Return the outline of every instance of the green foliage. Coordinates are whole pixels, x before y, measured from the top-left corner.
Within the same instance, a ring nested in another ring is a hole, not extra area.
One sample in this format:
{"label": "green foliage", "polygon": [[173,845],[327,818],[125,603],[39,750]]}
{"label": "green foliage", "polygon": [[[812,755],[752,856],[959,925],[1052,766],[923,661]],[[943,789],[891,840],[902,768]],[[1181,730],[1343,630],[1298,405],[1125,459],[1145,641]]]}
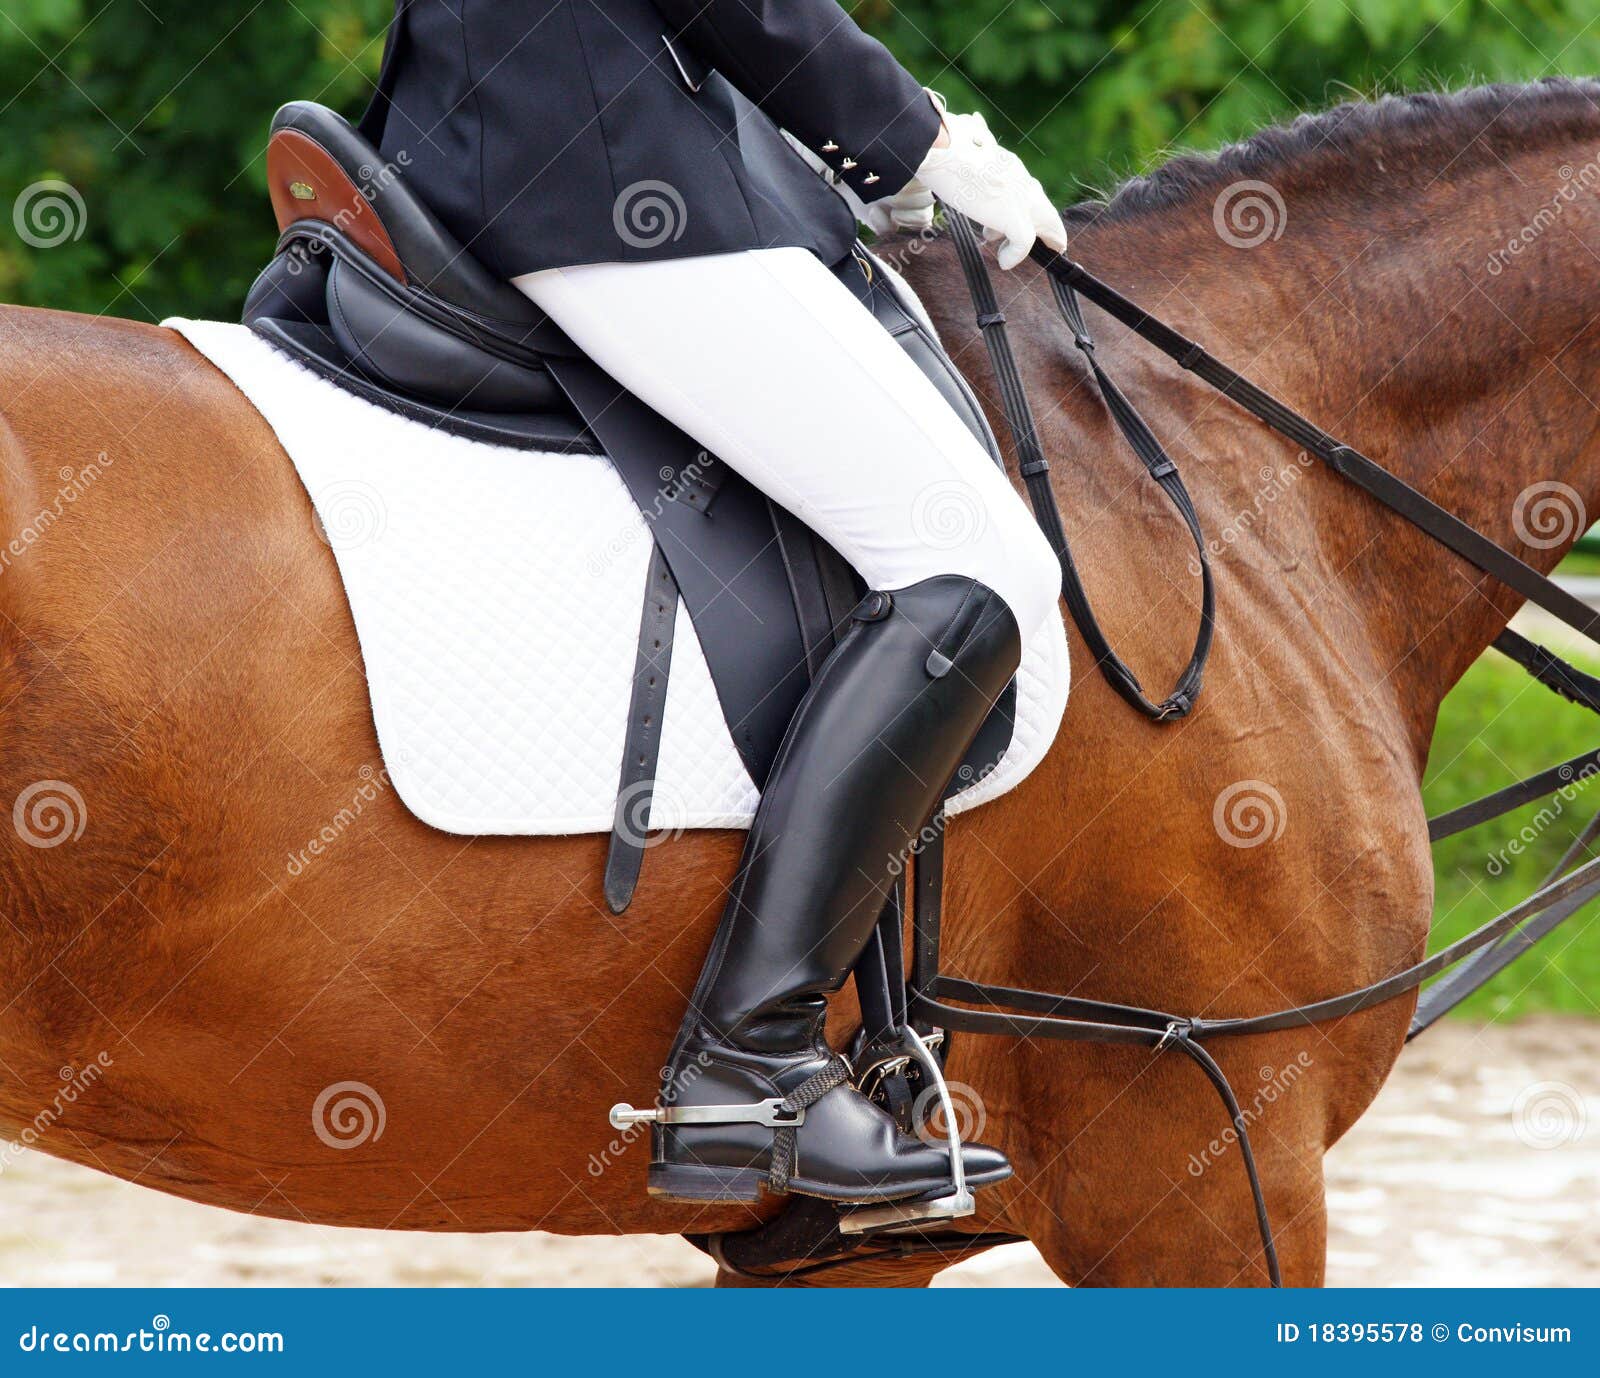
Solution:
{"label": "green foliage", "polygon": [[[1491,654],[1480,660],[1444,702],[1432,747],[1424,796],[1430,814],[1438,814],[1595,747],[1600,738],[1592,713],[1559,701],[1506,660]],[[1519,902],[1539,886],[1600,805],[1600,782],[1591,780],[1551,800],[1531,804],[1508,817],[1443,842],[1434,849],[1438,915],[1430,951],[1444,945]],[[1485,1018],[1541,1009],[1594,1015],[1600,985],[1600,929],[1592,907],[1578,913],[1466,1004],[1466,1012]],[[1593,661],[1578,662],[1594,673]]]}
{"label": "green foliage", "polygon": [[1594,72],[1600,52],[1590,0],[1548,0],[1515,7],[1493,0],[1152,0],[1133,4],[1112,0],[925,0],[912,4],[865,0],[860,10],[922,79],[946,92],[955,107],[980,106],[1062,201],[1149,167],[1179,148],[1211,148],[1341,99],[1433,85]]}
{"label": "green foliage", "polygon": [[[274,236],[263,185],[263,138],[270,113],[281,100],[309,96],[356,114],[376,71],[390,0],[303,0],[220,6],[204,0],[3,0],[0,26],[0,299],[145,318],[171,313],[231,317]],[[860,20],[958,108],[982,108],[1063,201],[1152,165],[1176,147],[1210,147],[1350,94],[1600,69],[1600,28],[1592,25],[1592,0],[1545,0],[1517,6],[1495,0],[993,0],[845,0]],[[51,247],[32,247],[13,230],[16,197],[45,181],[67,183],[83,198],[83,233]]]}
{"label": "green foliage", "polygon": [[[254,272],[270,253],[275,231],[265,192],[263,139],[273,108],[292,97],[316,98],[350,112],[359,111],[378,65],[390,0],[297,0],[293,4],[217,5],[204,0],[5,0],[0,17],[0,272],[0,300],[149,319],[169,314],[234,317]],[[66,183],[80,200],[63,221],[48,219],[39,183]]]}

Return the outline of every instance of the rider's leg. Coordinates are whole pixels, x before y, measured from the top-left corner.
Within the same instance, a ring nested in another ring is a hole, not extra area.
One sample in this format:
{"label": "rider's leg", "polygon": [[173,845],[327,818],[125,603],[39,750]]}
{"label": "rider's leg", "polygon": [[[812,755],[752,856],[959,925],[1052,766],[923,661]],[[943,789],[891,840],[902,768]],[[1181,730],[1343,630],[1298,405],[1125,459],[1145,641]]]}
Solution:
{"label": "rider's leg", "polygon": [[1060,567],[1021,498],[915,364],[839,281],[807,251],[795,248],[630,264],[598,264],[533,273],[515,280],[610,374],[828,540],[874,589],[894,589],[936,574],[964,574],[989,584],[1011,607],[1025,639],[1058,607]]}
{"label": "rider's leg", "polygon": [[[759,1122],[659,1129],[651,1191],[696,1199],[755,1199],[763,1182],[842,1200],[872,1200],[923,1193],[949,1180],[945,1152],[897,1133],[891,1120],[841,1080],[838,1061],[822,1039],[827,997],[842,984],[871,933],[899,859],[936,804],[983,718],[1017,666],[1022,642],[1055,607],[1060,567],[1015,492],[925,377],[855,299],[804,250],[780,250],[697,259],[552,270],[517,281],[606,370],[829,539],[878,593],[865,601],[797,712],[766,786],[717,935],[671,1058],[663,1098],[670,1106],[743,1105],[785,1097],[809,1103],[803,1123],[781,1134]],[[973,1186],[1001,1179],[1010,1169],[998,1151],[969,1144],[965,1164]]]}

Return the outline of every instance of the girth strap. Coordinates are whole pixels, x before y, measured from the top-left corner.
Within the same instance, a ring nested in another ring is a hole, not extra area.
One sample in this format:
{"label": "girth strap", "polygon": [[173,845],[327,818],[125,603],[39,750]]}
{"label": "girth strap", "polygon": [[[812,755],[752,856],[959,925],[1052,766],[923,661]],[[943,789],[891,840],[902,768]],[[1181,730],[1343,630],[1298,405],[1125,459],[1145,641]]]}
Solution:
{"label": "girth strap", "polygon": [[1436,842],[1468,830],[1570,786],[1581,784],[1600,769],[1600,749],[1594,749],[1429,820],[1429,841]]}

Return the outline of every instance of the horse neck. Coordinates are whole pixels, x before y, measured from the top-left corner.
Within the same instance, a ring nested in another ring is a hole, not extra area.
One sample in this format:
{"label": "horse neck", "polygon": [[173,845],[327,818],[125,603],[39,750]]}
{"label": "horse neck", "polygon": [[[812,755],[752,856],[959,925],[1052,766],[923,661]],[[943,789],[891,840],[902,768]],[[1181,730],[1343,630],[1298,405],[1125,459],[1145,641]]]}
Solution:
{"label": "horse neck", "polygon": [[[1594,176],[1572,173],[1590,150],[1544,151],[1523,166],[1435,182],[1426,200],[1350,213],[1347,188],[1296,189],[1281,238],[1244,251],[1215,233],[1213,202],[1097,225],[1078,235],[1073,252],[1085,264],[1312,418],[1541,570],[1550,571],[1600,508],[1600,332],[1592,323],[1600,300],[1600,220],[1592,190],[1600,192],[1600,164],[1585,164]],[[1373,651],[1408,710],[1422,752],[1440,699],[1504,625],[1519,600],[1331,473],[1302,484],[1280,523],[1340,599],[1360,610]],[[1223,428],[1223,453],[1191,453],[1190,486],[1213,535],[1259,504],[1262,475],[1295,460],[1294,447],[1233,416]],[[1139,386],[1182,391],[1174,412],[1181,432],[1192,416],[1231,407],[1142,347],[1118,342]],[[1520,228],[1581,175],[1583,189],[1560,204],[1560,224],[1529,235]]]}

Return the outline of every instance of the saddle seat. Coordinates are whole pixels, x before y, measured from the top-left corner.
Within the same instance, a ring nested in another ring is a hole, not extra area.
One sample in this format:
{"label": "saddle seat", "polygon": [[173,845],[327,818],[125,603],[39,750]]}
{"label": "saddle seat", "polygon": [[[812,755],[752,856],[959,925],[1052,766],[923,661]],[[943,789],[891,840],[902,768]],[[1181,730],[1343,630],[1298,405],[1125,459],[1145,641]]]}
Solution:
{"label": "saddle seat", "polygon": [[277,251],[246,298],[243,322],[299,360],[369,400],[492,443],[559,451],[597,452],[598,445],[545,366],[549,356],[578,357],[579,350],[547,316],[521,293],[489,272],[404,182],[401,168],[384,162],[376,148],[334,110],[299,100],[281,107],[272,123],[266,161],[270,195],[280,232]]}
{"label": "saddle seat", "polygon": [[[321,105],[297,100],[281,108],[272,123],[266,163],[279,234],[276,252],[247,295],[242,322],[269,343],[346,391],[447,434],[529,451],[604,455],[645,518],[662,571],[652,566],[634,686],[641,700],[630,717],[612,856],[627,859],[628,883],[608,886],[608,899],[620,913],[637,872],[641,844],[627,830],[621,804],[644,787],[644,812],[659,743],[666,672],[655,658],[669,636],[678,597],[689,613],[737,751],[757,788],[765,781],[793,713],[864,590],[859,578],[831,546],[598,368],[535,304],[486,269],[404,181],[402,158],[388,164],[361,131]],[[862,249],[833,270],[922,370],[999,465],[1001,454],[979,404],[915,305]],[[1013,683],[990,714],[951,790],[984,776],[1005,751],[1013,732],[1017,690]]]}

